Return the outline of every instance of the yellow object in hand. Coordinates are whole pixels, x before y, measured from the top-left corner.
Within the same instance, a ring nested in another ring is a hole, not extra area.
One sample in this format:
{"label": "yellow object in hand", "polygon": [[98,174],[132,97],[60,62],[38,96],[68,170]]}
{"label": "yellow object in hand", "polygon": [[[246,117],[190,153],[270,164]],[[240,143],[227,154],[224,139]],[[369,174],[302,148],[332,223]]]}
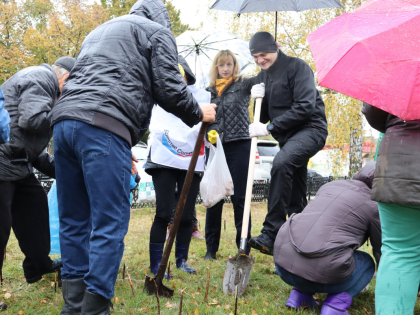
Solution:
{"label": "yellow object in hand", "polygon": [[208,135],[208,139],[210,143],[215,144],[217,142],[217,138],[219,135],[215,130],[211,130],[207,135]]}

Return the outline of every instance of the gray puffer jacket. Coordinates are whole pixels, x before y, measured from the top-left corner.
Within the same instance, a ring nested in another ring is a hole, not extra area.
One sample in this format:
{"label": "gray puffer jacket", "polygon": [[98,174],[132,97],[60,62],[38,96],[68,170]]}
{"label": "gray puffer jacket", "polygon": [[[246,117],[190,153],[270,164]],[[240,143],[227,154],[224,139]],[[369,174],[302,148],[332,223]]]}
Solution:
{"label": "gray puffer jacket", "polygon": [[380,109],[365,103],[362,111],[370,125],[377,130],[385,133],[379,147],[377,163],[372,191],[372,200],[385,203],[413,206],[420,206],[420,120],[409,121],[405,121]]}
{"label": "gray puffer jacket", "polygon": [[62,96],[51,113],[51,124],[66,119],[78,120],[107,130],[122,137],[135,146],[147,130],[150,122],[151,111],[154,104],[159,104],[162,108],[180,118],[190,127],[201,121],[202,111],[189,91],[179,71],[175,38],[171,32],[169,16],[164,4],[161,0],[140,0],[132,8],[129,15],[116,18],[101,25],[95,29],[85,38],[75,64],[64,87]]}
{"label": "gray puffer jacket", "polygon": [[48,145],[52,135],[50,127],[50,123],[47,117],[57,99],[60,94],[59,83],[56,75],[50,66],[46,64],[42,64],[21,70],[5,82],[1,87],[5,100],[5,109],[9,112],[11,120],[10,127],[10,142],[5,144],[0,145],[0,181],[15,181],[23,179],[32,173],[32,165],[40,171],[51,177],[55,177],[55,167],[53,158],[43,151]]}
{"label": "gray puffer jacket", "polygon": [[209,124],[208,131],[214,130],[219,134],[221,142],[223,143],[240,140],[250,139],[249,132],[250,119],[248,109],[250,101],[250,91],[255,82],[255,78],[244,78],[234,82],[225,88],[220,97],[214,87],[209,87],[205,90],[211,92],[211,102],[217,104],[216,113],[217,111],[215,123]]}
{"label": "gray puffer jacket", "polygon": [[274,259],[277,264],[291,273],[313,282],[325,284],[336,284],[345,281],[353,272],[355,267],[354,252],[370,238],[375,259],[378,264],[381,256],[381,228],[377,203],[370,199],[372,182],[374,176],[375,162],[370,162],[355,175],[352,180],[339,180],[328,183],[321,187],[316,196],[301,213],[292,215],[280,229],[277,236],[274,247]]}

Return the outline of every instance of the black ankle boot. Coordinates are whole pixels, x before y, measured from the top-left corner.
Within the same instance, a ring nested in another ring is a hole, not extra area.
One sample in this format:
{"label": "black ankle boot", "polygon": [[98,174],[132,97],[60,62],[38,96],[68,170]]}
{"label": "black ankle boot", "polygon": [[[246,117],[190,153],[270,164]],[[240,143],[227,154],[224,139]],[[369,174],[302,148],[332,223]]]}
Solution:
{"label": "black ankle boot", "polygon": [[190,243],[185,243],[176,241],[175,246],[176,267],[181,270],[187,272],[191,274],[196,274],[196,270],[188,266],[186,262],[188,258],[189,244]]}
{"label": "black ankle boot", "polygon": [[80,315],[82,307],[84,295],[86,289],[86,285],[83,278],[82,279],[62,280],[62,286],[63,298],[65,302],[62,310],[59,315]]}
{"label": "black ankle boot", "polygon": [[96,294],[90,292],[86,290],[84,296],[82,308],[81,313],[81,315],[110,315],[110,310],[113,306],[110,300],[105,299],[103,296]]}
{"label": "black ankle boot", "polygon": [[216,252],[207,251],[204,257],[204,260],[207,260],[211,261],[216,259]]}

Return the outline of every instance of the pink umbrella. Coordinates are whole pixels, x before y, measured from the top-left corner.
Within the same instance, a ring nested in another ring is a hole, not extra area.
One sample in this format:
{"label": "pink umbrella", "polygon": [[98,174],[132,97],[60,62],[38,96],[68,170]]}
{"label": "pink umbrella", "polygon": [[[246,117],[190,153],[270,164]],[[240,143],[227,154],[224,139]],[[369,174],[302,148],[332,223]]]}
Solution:
{"label": "pink umbrella", "polygon": [[420,119],[420,0],[370,0],[353,12],[344,14],[334,19],[309,35],[307,39],[311,48],[318,74],[319,84],[368,103],[406,120]]}

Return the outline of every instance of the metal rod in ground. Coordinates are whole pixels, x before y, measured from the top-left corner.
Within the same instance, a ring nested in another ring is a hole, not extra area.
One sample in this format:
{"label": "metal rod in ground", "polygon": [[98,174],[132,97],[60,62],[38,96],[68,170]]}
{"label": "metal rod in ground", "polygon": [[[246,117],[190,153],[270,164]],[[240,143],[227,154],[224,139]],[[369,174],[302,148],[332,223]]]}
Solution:
{"label": "metal rod in ground", "polygon": [[124,262],[123,269],[122,278],[124,281],[125,277],[125,273],[126,267]]}
{"label": "metal rod in ground", "polygon": [[182,313],[183,298],[183,294],[184,290],[181,290],[180,306],[180,308],[179,315],[183,314]]}
{"label": "metal rod in ground", "polygon": [[207,281],[206,286],[205,297],[205,301],[207,304],[208,296],[209,286],[210,274],[210,270],[208,266],[207,269]]}
{"label": "metal rod in ground", "polygon": [[57,272],[56,270],[55,274],[54,289],[56,294],[57,288]]}
{"label": "metal rod in ground", "polygon": [[237,291],[238,289],[236,285],[235,292],[235,310],[234,315],[237,315],[237,306],[238,296]]}
{"label": "metal rod in ground", "polygon": [[160,315],[160,303],[158,289],[156,282],[157,281],[154,281],[156,290],[156,294],[158,307],[158,314]]}

